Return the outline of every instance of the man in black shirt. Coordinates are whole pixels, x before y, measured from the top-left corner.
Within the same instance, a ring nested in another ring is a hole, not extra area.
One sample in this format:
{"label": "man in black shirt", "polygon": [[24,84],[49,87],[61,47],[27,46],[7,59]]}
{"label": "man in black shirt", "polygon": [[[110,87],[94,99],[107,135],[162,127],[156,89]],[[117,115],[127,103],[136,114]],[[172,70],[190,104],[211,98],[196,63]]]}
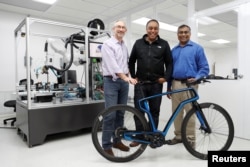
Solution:
{"label": "man in black shirt", "polygon": [[[150,96],[161,93],[163,88],[163,83],[169,80],[172,74],[172,61],[171,50],[168,42],[160,38],[158,34],[159,32],[159,22],[154,19],[147,21],[146,28],[147,34],[144,35],[143,38],[136,40],[136,41],[132,49],[131,54],[129,60],[129,68],[131,77],[137,79],[138,84],[135,85],[134,92],[134,104],[136,109],[140,110],[138,100],[144,97]],[[149,104],[150,110],[152,114],[156,129],[158,126],[160,109],[161,101],[161,97],[148,100]],[[135,116],[136,130],[142,130],[142,126]],[[129,147],[134,147],[140,144],[136,142],[132,142]],[[137,68],[135,68],[137,62]]]}

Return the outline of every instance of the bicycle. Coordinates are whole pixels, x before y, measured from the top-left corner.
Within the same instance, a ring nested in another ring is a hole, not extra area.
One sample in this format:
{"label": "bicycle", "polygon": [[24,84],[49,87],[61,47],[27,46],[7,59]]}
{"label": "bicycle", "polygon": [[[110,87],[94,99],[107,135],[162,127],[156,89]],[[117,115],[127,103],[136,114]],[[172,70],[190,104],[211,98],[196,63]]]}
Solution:
{"label": "bicycle", "polygon": [[[224,151],[228,150],[232,143],[234,136],[234,127],[232,119],[226,110],[220,106],[216,104],[208,102],[199,104],[197,100],[199,99],[199,95],[192,86],[194,84],[198,84],[207,82],[211,82],[203,78],[193,83],[187,83],[187,88],[167,92],[144,98],[139,100],[139,105],[142,111],[146,113],[144,115],[135,108],[128,105],[118,105],[110,107],[99,113],[94,122],[92,129],[92,141],[97,151],[105,158],[114,162],[127,162],[135,159],[143,153],[148,145],[153,148],[160,147],[167,143],[165,139],[169,129],[178,113],[179,113],[186,103],[192,103],[192,108],[184,117],[182,125],[182,140],[185,147],[189,153],[198,158],[203,160],[207,160],[209,150],[218,151]],[[148,103],[149,99],[170,94],[179,93],[179,92],[190,91],[190,98],[180,103],[179,105],[170,117],[162,131],[157,129],[153,120]],[[136,147],[130,147],[130,151],[126,152],[113,148],[114,156],[110,155],[104,151],[101,144],[102,140],[102,121],[105,116],[113,112],[117,112],[118,111],[124,111],[124,126],[116,129],[112,132],[114,137],[118,137],[127,145],[133,141],[139,142],[141,144]],[[190,140],[190,136],[187,135],[187,126],[191,121],[194,116],[195,118],[195,140],[194,138],[191,144]],[[141,122],[143,126],[143,131],[136,131],[134,117],[137,117]]]}

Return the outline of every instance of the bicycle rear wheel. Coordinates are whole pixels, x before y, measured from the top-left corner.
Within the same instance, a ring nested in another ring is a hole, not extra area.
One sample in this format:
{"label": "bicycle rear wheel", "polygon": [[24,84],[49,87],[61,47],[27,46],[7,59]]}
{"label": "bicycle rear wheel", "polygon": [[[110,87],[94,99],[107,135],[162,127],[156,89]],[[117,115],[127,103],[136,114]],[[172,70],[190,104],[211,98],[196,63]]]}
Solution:
{"label": "bicycle rear wheel", "polygon": [[122,138],[121,139],[122,143],[126,145],[128,147],[131,142],[132,141],[125,140],[123,134],[128,131],[133,132],[131,133],[135,132],[136,128],[135,124],[134,117],[137,117],[140,121],[143,126],[143,131],[147,131],[149,128],[148,124],[144,116],[136,109],[130,106],[124,105],[119,105],[108,108],[99,114],[94,121],[94,123],[92,129],[92,140],[95,147],[98,152],[105,158],[111,161],[116,162],[127,162],[132,160],[136,158],[142,154],[145,150],[147,146],[147,144],[140,144],[139,146],[135,147],[130,147],[130,150],[127,152],[119,150],[120,149],[112,148],[114,155],[114,156],[111,155],[105,152],[102,147],[102,136],[105,132],[102,128],[102,124],[103,120],[107,115],[116,113],[116,112],[120,111],[124,111],[124,123],[123,127],[120,127],[114,130],[112,130],[112,134],[116,137]]}
{"label": "bicycle rear wheel", "polygon": [[[198,114],[194,108],[189,111],[185,117],[182,124],[182,137],[183,143],[186,148],[191,154],[200,159],[207,160],[208,156],[208,151],[224,151],[228,150],[232,143],[234,136],[234,127],[233,122],[230,116],[225,109],[220,106],[216,104],[210,103],[202,103],[200,105],[203,114]],[[202,127],[197,115],[201,116],[201,120],[204,120],[203,115],[211,129],[211,133],[206,132],[203,127]],[[194,134],[190,129],[190,125],[192,128],[192,123],[194,127],[195,125],[195,129]]]}

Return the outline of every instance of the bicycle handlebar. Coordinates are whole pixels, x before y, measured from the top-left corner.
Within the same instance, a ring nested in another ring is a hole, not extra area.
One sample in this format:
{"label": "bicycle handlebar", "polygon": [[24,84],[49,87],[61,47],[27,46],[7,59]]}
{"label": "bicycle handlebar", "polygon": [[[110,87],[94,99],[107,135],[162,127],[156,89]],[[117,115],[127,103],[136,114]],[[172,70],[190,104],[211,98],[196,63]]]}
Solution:
{"label": "bicycle handlebar", "polygon": [[[143,98],[139,99],[139,105],[142,110],[147,113],[149,111],[148,107],[147,100],[151,99],[165,95],[178,93],[186,91],[190,91],[191,95],[191,97],[186,100],[182,101],[185,103],[187,102],[189,103],[198,100],[199,98],[197,91],[192,87],[190,86],[197,84],[199,84],[207,82],[211,82],[204,77],[199,79],[198,79],[192,82],[189,82],[185,81],[185,83],[187,86],[187,88],[178,89],[173,91],[168,91],[158,94],[153,95],[151,96],[145,97],[143,94],[142,88],[140,87]],[[144,84],[145,82],[144,83],[141,82],[139,83],[136,84]]]}

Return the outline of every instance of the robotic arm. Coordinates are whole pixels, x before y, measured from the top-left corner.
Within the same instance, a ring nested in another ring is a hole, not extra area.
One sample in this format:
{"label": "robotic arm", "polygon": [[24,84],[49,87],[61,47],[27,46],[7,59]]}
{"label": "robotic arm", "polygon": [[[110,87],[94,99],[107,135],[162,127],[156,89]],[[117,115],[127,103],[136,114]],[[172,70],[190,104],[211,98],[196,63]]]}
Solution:
{"label": "robotic arm", "polygon": [[[46,43],[48,43],[48,46],[56,53],[62,56],[64,58],[62,59],[68,60],[69,58],[69,54],[67,53],[67,49],[64,47],[59,46],[54,39],[48,38],[50,39],[47,39]],[[48,54],[48,49],[47,52]]]}
{"label": "robotic arm", "polygon": [[[73,64],[77,66],[81,65],[85,63],[86,63],[86,58],[84,54],[84,46],[79,47],[76,45],[74,43],[73,37],[71,37],[65,42],[63,41],[60,43],[54,39],[49,38],[49,39],[46,40],[45,47],[46,56],[45,65],[42,69],[42,73],[43,73],[47,74],[49,68],[57,71],[62,73],[68,70],[71,66]],[[63,58],[62,59],[61,65],[61,69],[57,68],[53,66],[53,58],[58,55]],[[70,44],[70,54],[67,50],[67,45]]]}

